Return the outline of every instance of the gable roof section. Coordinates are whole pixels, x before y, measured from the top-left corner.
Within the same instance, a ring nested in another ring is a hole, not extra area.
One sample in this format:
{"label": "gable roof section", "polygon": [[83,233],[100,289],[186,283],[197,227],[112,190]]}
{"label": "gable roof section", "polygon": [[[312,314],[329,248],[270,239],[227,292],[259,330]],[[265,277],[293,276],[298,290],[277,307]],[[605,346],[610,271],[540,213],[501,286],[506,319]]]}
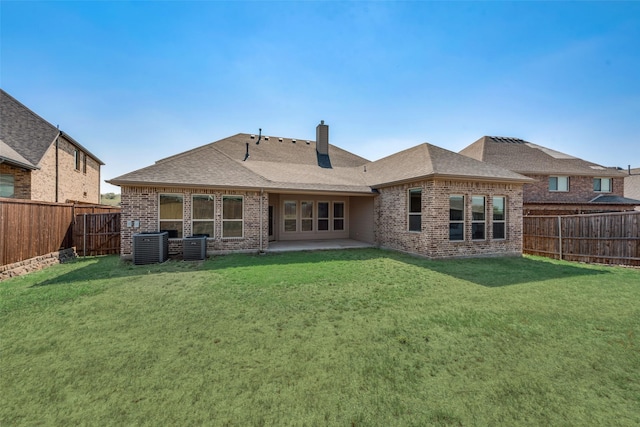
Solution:
{"label": "gable roof section", "polygon": [[[32,111],[0,88],[0,139],[17,154],[34,167],[30,169],[36,168],[47,151],[55,141],[57,136],[62,133],[54,126]],[[105,164],[76,141],[65,134],[64,137],[100,164]],[[0,153],[4,158],[5,152],[4,145]],[[10,163],[11,159],[7,154],[7,159]]]}
{"label": "gable roof section", "polygon": [[460,151],[460,154],[495,165],[501,166],[522,174],[548,175],[553,174],[580,176],[623,177],[624,173],[614,168],[606,167],[590,162],[517,138],[485,136]]}
{"label": "gable roof section", "polygon": [[526,183],[532,180],[519,174],[498,166],[482,162],[436,146],[426,143],[419,145],[400,152],[371,163],[367,164],[366,169],[367,180],[373,188],[377,188],[398,183],[428,178],[472,179],[485,181]]}
{"label": "gable roof section", "polygon": [[[329,146],[332,168],[319,167],[314,141],[288,139],[275,137],[263,138],[258,143],[258,136],[252,137],[248,134],[239,134],[158,161],[153,165],[112,179],[108,182],[117,185],[133,185],[210,187],[255,189],[259,188],[296,191],[295,190],[367,193],[371,194],[371,189],[365,183],[360,165],[366,163],[367,160],[334,146]],[[248,146],[249,156],[245,161]]]}

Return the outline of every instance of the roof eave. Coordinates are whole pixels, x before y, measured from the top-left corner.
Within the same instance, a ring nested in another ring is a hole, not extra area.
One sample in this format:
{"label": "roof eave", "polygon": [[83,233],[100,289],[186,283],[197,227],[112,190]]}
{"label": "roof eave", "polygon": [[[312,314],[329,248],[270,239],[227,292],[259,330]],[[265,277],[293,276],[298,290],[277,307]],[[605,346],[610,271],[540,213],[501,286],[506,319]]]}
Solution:
{"label": "roof eave", "polygon": [[30,164],[18,161],[8,158],[1,156],[0,157],[0,163],[5,163],[21,168],[31,170],[38,170],[41,168],[40,167]]}

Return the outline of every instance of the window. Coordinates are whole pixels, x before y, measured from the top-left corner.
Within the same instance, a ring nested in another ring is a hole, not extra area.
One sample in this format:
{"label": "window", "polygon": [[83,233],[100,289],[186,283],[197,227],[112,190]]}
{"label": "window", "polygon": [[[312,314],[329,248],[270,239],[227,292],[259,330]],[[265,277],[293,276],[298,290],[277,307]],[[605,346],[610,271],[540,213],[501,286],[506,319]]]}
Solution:
{"label": "window", "polygon": [[449,239],[453,241],[460,241],[464,240],[464,196],[460,195],[450,195],[450,214],[449,235]]}
{"label": "window", "polygon": [[159,227],[160,231],[168,231],[169,235],[169,238],[183,238],[183,195],[167,194],[160,194],[159,199]]}
{"label": "window", "polygon": [[83,156],[83,173],[86,174],[87,172],[87,156],[85,153]]}
{"label": "window", "polygon": [[317,206],[318,212],[318,231],[329,231],[329,202],[318,202]]}
{"label": "window", "polygon": [[214,224],[215,202],[215,197],[212,195],[192,195],[192,235],[205,235],[208,237],[214,237]]}
{"label": "window", "polygon": [[0,197],[12,198],[15,194],[14,195],[15,190],[14,175],[10,174],[0,174]]}
{"label": "window", "polygon": [[284,232],[293,232],[297,231],[297,203],[294,201],[284,201]]}
{"label": "window", "polygon": [[569,191],[569,177],[565,176],[549,177],[549,191],[565,192]]}
{"label": "window", "polygon": [[344,230],[344,221],[345,209],[344,202],[333,202],[333,231],[340,231]]}
{"label": "window", "polygon": [[493,239],[497,240],[506,238],[506,232],[505,226],[506,222],[505,209],[505,197],[493,197]]}
{"label": "window", "polygon": [[422,206],[421,201],[421,197],[422,189],[409,189],[408,194],[409,203],[408,216],[408,227],[409,231],[420,232],[421,230],[421,210]]}
{"label": "window", "polygon": [[301,201],[301,227],[302,231],[313,231],[313,202],[309,201]]}
{"label": "window", "polygon": [[223,196],[223,206],[222,237],[227,238],[231,237],[235,238],[239,237],[243,237],[243,196]]}
{"label": "window", "polygon": [[595,193],[596,192],[610,192],[612,191],[611,180],[610,178],[594,178],[594,184],[593,184]]}
{"label": "window", "polygon": [[80,156],[80,152],[76,149],[74,149],[74,166],[76,170],[80,170],[80,160],[81,162]]}
{"label": "window", "polygon": [[481,240],[485,239],[485,219],[486,215],[485,204],[485,196],[472,196],[472,239],[477,240]]}

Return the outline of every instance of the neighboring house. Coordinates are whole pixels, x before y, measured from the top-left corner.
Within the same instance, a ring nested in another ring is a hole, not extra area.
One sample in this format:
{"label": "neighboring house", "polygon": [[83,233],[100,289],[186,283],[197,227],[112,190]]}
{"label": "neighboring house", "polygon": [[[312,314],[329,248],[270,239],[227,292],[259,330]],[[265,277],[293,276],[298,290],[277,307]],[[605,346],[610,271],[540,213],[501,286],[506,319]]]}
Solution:
{"label": "neighboring house", "polygon": [[525,215],[550,215],[609,212],[633,210],[636,205],[640,205],[640,201],[625,197],[625,179],[626,173],[616,168],[606,167],[590,162],[516,138],[484,136],[459,152],[464,155],[477,160],[504,167],[535,180],[524,185],[523,207]]}
{"label": "neighboring house", "polygon": [[73,139],[39,116],[0,88],[0,197],[56,202],[76,201],[92,203],[100,203],[100,168],[104,163]]}
{"label": "neighboring house", "polygon": [[[629,168],[628,173],[624,181],[624,186],[625,196],[631,198],[640,200],[640,168],[633,169]],[[640,206],[636,206],[636,210],[640,210]]]}
{"label": "neighboring house", "polygon": [[121,187],[122,224],[121,255],[127,258],[132,255],[132,234],[168,230],[170,237],[170,252],[179,253],[182,248],[182,238],[194,234],[208,234],[208,253],[240,251],[264,251],[274,241],[333,239],[348,238],[391,249],[432,257],[503,255],[520,255],[522,248],[522,186],[530,179],[506,169],[478,161],[429,144],[422,144],[374,162],[370,161],[329,144],[329,127],[322,122],[316,127],[316,141],[240,134],[158,161],[153,165],[107,181]]}

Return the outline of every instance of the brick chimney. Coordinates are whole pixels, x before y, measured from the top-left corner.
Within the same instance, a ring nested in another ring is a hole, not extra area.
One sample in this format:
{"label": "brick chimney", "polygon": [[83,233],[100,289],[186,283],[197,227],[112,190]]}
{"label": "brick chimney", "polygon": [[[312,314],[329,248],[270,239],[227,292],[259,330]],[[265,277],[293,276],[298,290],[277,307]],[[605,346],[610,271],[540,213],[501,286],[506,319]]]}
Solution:
{"label": "brick chimney", "polygon": [[324,120],[322,120],[320,124],[316,128],[316,149],[318,154],[323,155],[328,155],[329,145],[329,126],[324,124]]}

